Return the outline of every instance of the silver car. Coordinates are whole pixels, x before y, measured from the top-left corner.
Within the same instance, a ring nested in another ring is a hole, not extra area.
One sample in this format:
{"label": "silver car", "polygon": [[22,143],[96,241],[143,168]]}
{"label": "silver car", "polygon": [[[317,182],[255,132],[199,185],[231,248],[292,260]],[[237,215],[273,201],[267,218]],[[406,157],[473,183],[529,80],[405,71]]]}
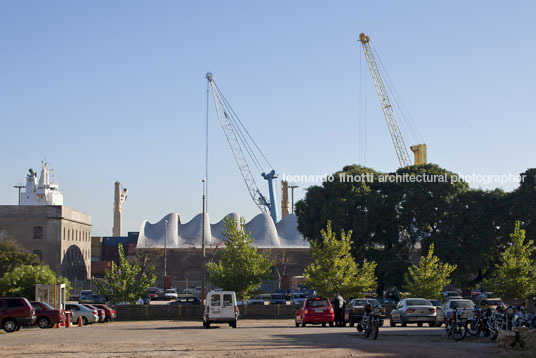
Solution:
{"label": "silver car", "polygon": [[83,326],[85,325],[98,322],[99,318],[98,311],[89,308],[83,305],[79,304],[65,304],[65,311],[72,311],[71,318],[71,322],[75,324],[78,322],[79,317],[81,317]]}
{"label": "silver car", "polygon": [[431,327],[435,327],[436,315],[436,309],[428,300],[421,298],[409,298],[405,299],[402,299],[391,312],[390,317],[390,326],[395,327],[397,323],[400,323],[402,327],[406,327],[408,323],[415,323],[420,327],[422,327],[423,323],[427,323]]}
{"label": "silver car", "polygon": [[442,305],[441,310],[437,311],[436,321],[438,326],[446,322],[446,318],[453,312],[457,310],[461,312],[461,319],[465,321],[473,316],[474,305],[472,301],[467,299],[454,299],[446,302]]}

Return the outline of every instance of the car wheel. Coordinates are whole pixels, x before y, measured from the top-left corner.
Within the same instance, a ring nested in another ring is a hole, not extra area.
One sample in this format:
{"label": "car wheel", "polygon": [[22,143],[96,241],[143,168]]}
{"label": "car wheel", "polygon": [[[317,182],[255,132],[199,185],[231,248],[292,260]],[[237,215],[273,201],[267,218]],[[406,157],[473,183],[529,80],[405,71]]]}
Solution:
{"label": "car wheel", "polygon": [[45,317],[40,317],[37,323],[39,327],[43,329],[48,328],[51,326],[51,323],[49,319]]}
{"label": "car wheel", "polygon": [[430,328],[431,327],[435,327],[435,321],[430,321],[432,322],[428,322]]}
{"label": "car wheel", "polygon": [[417,326],[420,327],[424,326],[423,325],[423,322],[417,322]]}
{"label": "car wheel", "polygon": [[88,319],[86,317],[82,317],[82,325],[88,325]]}
{"label": "car wheel", "polygon": [[333,322],[329,322],[329,326],[332,327],[334,326],[334,322],[332,321]]}
{"label": "car wheel", "polygon": [[322,327],[326,327],[326,322],[322,322]]}
{"label": "car wheel", "polygon": [[390,318],[390,327],[396,327],[396,323],[391,319],[393,318]]}
{"label": "car wheel", "polygon": [[18,326],[17,322],[15,320],[11,319],[8,319],[4,321],[2,326],[3,328],[7,333],[11,333],[17,330]]}

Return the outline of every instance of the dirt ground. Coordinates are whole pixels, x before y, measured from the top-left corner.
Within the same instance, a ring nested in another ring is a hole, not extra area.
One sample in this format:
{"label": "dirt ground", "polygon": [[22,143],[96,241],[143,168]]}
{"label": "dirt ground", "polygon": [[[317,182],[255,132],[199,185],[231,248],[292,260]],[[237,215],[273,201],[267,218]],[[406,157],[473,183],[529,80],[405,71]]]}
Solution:
{"label": "dirt ground", "polygon": [[506,351],[497,347],[497,343],[485,338],[467,337],[464,341],[456,342],[446,337],[445,330],[441,328],[395,327],[381,327],[378,340],[365,339],[362,333],[358,333],[354,327],[334,328],[316,326],[295,328],[293,320],[240,320],[235,330],[223,324],[206,329],[202,328],[201,322],[161,321],[116,322],[77,327],[53,329],[25,328],[12,334],[0,333],[0,357],[187,357],[300,357],[304,356],[325,357],[432,357],[436,358],[491,357],[536,357],[536,352]]}

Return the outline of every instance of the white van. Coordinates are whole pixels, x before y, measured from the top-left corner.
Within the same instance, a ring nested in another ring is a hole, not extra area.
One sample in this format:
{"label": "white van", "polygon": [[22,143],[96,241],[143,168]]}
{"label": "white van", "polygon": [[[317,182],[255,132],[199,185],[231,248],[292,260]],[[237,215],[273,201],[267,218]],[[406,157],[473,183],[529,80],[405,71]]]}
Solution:
{"label": "white van", "polygon": [[228,323],[230,327],[236,328],[236,324],[239,316],[239,310],[237,304],[235,291],[220,291],[218,292],[212,291],[207,294],[204,312],[203,313],[203,326],[208,329],[210,328],[210,324],[215,323]]}

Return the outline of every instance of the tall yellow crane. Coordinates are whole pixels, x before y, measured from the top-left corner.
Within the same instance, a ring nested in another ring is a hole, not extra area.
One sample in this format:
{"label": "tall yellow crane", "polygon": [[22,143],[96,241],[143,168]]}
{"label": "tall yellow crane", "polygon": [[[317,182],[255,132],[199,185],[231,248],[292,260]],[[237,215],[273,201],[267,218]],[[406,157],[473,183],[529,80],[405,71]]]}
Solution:
{"label": "tall yellow crane", "polygon": [[[370,69],[372,77],[380,102],[395,149],[400,165],[402,167],[411,165],[409,153],[397,119],[387,91],[379,68],[372,50],[370,43],[370,37],[361,32],[359,38]],[[414,165],[426,164],[427,160],[426,155],[426,144],[418,144],[410,147],[414,154]]]}

